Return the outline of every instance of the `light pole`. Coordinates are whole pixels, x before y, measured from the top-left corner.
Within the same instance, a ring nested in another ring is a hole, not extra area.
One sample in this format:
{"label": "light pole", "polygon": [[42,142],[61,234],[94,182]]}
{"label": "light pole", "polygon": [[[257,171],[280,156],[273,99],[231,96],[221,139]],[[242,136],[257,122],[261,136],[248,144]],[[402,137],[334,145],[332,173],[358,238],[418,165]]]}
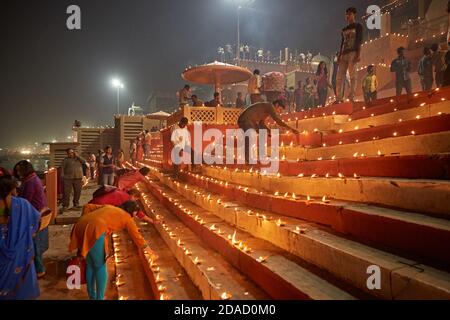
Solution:
{"label": "light pole", "polygon": [[236,55],[237,65],[239,65],[240,59],[240,12],[242,8],[243,7],[239,5],[237,9],[237,46]]}
{"label": "light pole", "polygon": [[120,115],[120,89],[123,89],[124,87],[123,83],[118,79],[113,79],[112,82],[112,86],[117,89],[117,115]]}

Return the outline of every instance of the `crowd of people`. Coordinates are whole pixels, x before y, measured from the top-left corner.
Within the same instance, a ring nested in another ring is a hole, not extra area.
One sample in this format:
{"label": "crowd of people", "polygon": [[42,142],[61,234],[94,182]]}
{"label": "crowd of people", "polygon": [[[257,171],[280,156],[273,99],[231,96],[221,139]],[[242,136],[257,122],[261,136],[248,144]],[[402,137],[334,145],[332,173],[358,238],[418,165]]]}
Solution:
{"label": "crowd of people", "polygon": [[[301,110],[324,106],[333,92],[336,104],[341,103],[345,100],[354,101],[356,92],[357,78],[357,67],[361,59],[361,49],[363,41],[363,25],[357,22],[357,9],[351,6],[345,12],[347,24],[341,31],[341,43],[332,65],[332,70],[330,74],[326,61],[320,61],[315,74],[297,82],[297,88],[285,86],[284,91],[270,98],[265,95],[264,88],[264,81],[260,71],[256,69],[248,82],[248,89],[246,97],[242,92],[238,92],[234,105],[239,108],[244,108],[253,104],[265,101],[283,100],[288,112],[297,112]],[[433,86],[437,88],[450,86],[450,53],[446,48],[442,48],[437,42],[423,49],[423,56],[420,60],[417,69],[422,90],[431,90]],[[393,60],[390,67],[390,71],[395,74],[395,87],[396,95],[401,95],[404,91],[410,95],[413,87],[411,79],[411,74],[413,67],[410,60],[405,56],[405,47],[398,47],[398,57]],[[379,82],[374,65],[368,65],[365,76],[361,79],[363,96],[366,103],[370,103],[378,98]],[[196,107],[206,106],[210,107],[223,106],[219,93],[215,92],[213,101],[204,103],[195,95],[191,95],[191,87],[187,84],[179,93],[180,106],[188,105],[191,98],[193,102],[192,105]],[[344,100],[344,93],[348,94]],[[450,4],[448,9],[450,13]]]}
{"label": "crowd of people", "polygon": [[28,300],[37,298],[40,293],[37,279],[46,276],[46,271],[42,256],[49,249],[49,236],[48,227],[41,224],[41,217],[49,211],[43,185],[30,162],[26,161],[21,161],[15,165],[12,173],[0,167],[0,300],[10,300],[15,299]]}
{"label": "crowd of people", "polygon": [[150,156],[151,143],[153,138],[152,134],[158,130],[155,126],[151,131],[149,130],[145,130],[138,134],[135,139],[130,140],[129,156],[131,160],[134,166],[137,162],[143,162],[144,158]]}
{"label": "crowd of people", "polygon": [[[47,197],[44,185],[29,161],[21,161],[14,166],[12,172],[0,167],[0,300],[32,300],[40,297],[39,280],[47,275],[43,255],[49,248],[49,230],[42,217],[52,213],[47,206]],[[112,233],[126,229],[142,250],[155,259],[157,258],[141,235],[133,219],[135,217],[149,223],[155,222],[143,212],[140,201],[140,192],[133,188],[136,183],[144,181],[151,169],[145,167],[139,170],[126,170],[116,171],[117,177],[113,185],[103,185],[93,195],[93,199],[83,209],[82,215],[72,229],[69,248],[70,252],[77,251],[77,255],[85,261],[86,279],[89,298],[93,300],[103,300],[105,296],[107,275],[106,264],[108,252],[108,238]],[[84,160],[72,150],[67,150],[68,155],[64,162],[65,184],[68,190],[74,188],[74,206],[79,208],[79,195],[81,191],[80,183]],[[101,157],[111,159],[109,146]],[[105,168],[111,168],[106,160],[100,160]],[[109,170],[103,180],[110,182]],[[68,197],[65,193],[63,204],[68,205]]]}

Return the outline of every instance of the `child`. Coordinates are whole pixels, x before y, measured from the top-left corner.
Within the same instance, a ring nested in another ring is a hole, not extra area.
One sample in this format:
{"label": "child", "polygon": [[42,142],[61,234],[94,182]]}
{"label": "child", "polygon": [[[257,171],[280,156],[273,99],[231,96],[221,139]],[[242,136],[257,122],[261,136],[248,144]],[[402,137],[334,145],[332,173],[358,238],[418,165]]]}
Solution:
{"label": "child", "polygon": [[363,80],[363,90],[365,103],[367,104],[377,99],[378,82],[377,77],[375,74],[374,66],[370,65],[367,69],[367,73]]}

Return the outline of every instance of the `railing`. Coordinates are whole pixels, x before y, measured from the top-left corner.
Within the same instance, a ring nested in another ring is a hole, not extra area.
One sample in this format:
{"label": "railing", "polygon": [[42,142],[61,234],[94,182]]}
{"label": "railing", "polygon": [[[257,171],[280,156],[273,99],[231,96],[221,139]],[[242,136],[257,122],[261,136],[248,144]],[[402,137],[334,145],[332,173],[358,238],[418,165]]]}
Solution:
{"label": "railing", "polygon": [[242,109],[217,107],[218,108],[202,107],[182,107],[179,111],[173,114],[168,118],[167,123],[169,127],[176,124],[185,116],[189,121],[189,123],[197,122],[201,122],[204,124],[236,124],[239,117],[243,110]]}
{"label": "railing", "polygon": [[437,42],[441,42],[441,38],[445,38],[447,34],[448,28],[448,15],[443,16],[432,20],[427,21],[425,20],[418,24],[412,26],[408,26],[408,34],[410,41],[410,47],[414,47],[421,44],[425,41],[434,40]]}

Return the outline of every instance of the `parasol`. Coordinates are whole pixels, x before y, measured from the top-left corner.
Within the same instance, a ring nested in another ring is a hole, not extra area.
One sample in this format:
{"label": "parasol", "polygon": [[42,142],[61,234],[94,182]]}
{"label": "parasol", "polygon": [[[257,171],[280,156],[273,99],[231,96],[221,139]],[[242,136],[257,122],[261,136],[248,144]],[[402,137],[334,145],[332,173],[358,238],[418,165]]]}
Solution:
{"label": "parasol", "polygon": [[187,81],[197,84],[208,85],[215,85],[215,92],[220,92],[221,85],[231,84],[243,82],[249,80],[252,76],[252,72],[245,68],[215,61],[217,62],[209,64],[194,67],[186,69],[182,74],[182,78]]}

